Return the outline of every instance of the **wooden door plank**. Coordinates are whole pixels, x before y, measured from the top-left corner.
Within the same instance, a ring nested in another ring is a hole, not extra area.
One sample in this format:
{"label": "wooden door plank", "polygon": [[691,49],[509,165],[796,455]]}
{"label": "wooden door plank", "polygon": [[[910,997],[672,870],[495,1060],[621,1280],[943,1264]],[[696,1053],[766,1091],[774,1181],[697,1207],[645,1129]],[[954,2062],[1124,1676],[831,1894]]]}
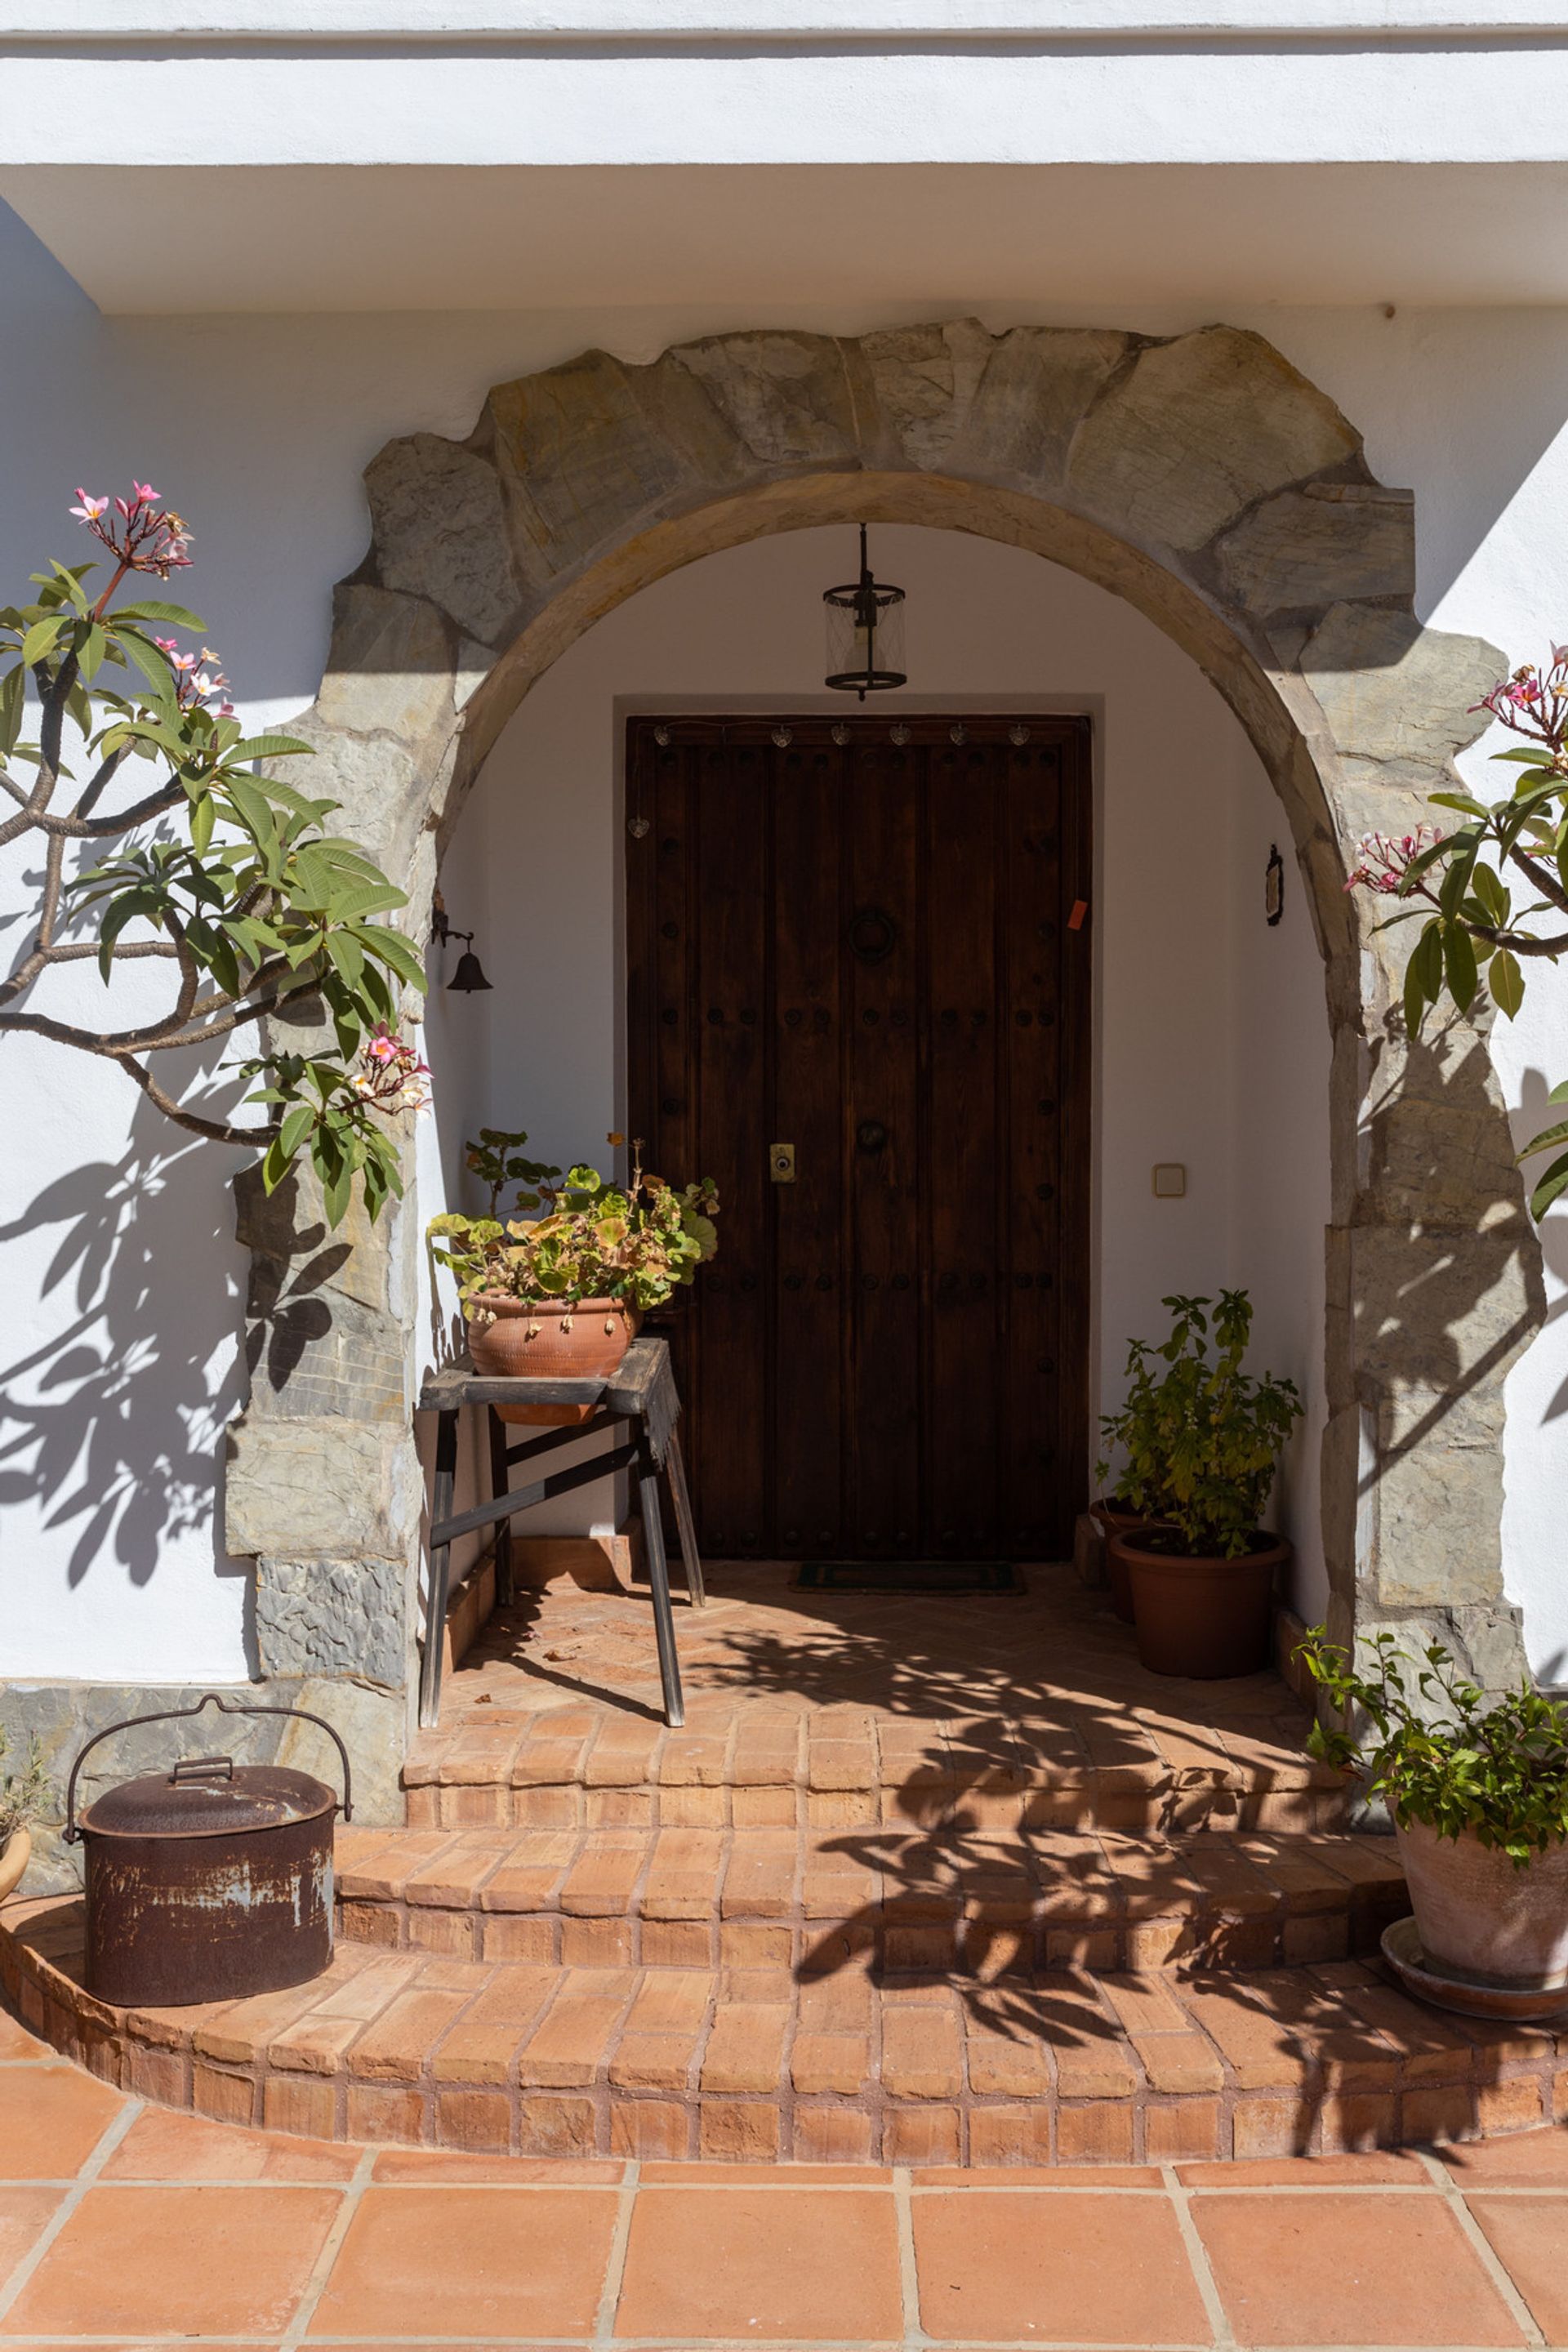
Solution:
{"label": "wooden door plank", "polygon": [[758,1556],[771,1549],[770,1445],[772,1214],[766,1158],[769,1119],[767,764],[758,746],[719,744],[697,753],[698,900],[692,911],[698,944],[694,1041],[700,1170],[718,1183],[721,1208],[721,1254],[705,1272],[697,1294],[705,1434],[699,1528],[701,1549],[719,1556]]}
{"label": "wooden door plank", "polygon": [[999,1188],[1005,1185],[1007,1141],[997,1074],[1008,1011],[998,971],[999,785],[1005,774],[995,747],[974,743],[932,748],[928,754],[928,816],[925,845],[927,955],[926,1227],[929,1371],[923,1433],[928,1547],[934,1553],[970,1558],[991,1557],[997,1544],[998,1422],[1004,1370],[998,1357],[997,1319],[1005,1227],[999,1217]]}
{"label": "wooden door plank", "polygon": [[910,1556],[921,1542],[919,1457],[921,1423],[920,1221],[921,1203],[921,913],[917,877],[923,794],[921,754],[873,740],[850,747],[844,817],[848,841],[845,974],[846,1086],[842,1114],[851,1264],[849,1368],[849,1531],[858,1556]]}
{"label": "wooden door plank", "polygon": [[844,1433],[843,1349],[845,1317],[843,1230],[840,856],[844,751],[830,742],[773,751],[773,768],[774,1106],[772,1141],[795,1146],[795,1181],[773,1186],[776,1349],[774,1435],[777,1546],[782,1557],[834,1557],[844,1552],[841,1446]]}

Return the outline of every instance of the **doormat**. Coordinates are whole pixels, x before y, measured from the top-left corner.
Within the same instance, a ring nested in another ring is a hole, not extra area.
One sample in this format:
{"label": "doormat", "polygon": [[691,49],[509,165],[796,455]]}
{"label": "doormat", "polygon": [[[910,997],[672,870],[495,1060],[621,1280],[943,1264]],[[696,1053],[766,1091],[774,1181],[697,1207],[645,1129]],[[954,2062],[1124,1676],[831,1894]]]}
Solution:
{"label": "doormat", "polygon": [[913,1595],[932,1595],[1026,1592],[1027,1587],[1021,1570],[1012,1562],[931,1559],[911,1561],[809,1561],[802,1563],[794,1580],[795,1589]]}

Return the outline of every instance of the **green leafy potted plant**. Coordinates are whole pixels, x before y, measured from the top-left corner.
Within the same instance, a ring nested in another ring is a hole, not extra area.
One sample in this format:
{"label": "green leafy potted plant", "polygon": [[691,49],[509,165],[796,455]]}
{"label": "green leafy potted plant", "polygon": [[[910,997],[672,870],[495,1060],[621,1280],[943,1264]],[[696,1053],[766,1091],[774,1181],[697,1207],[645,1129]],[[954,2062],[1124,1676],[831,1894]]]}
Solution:
{"label": "green leafy potted plant", "polygon": [[[1107,1579],[1114,1614],[1124,1622],[1134,1622],[1131,1578],[1124,1556],[1115,1549],[1114,1539],[1166,1518],[1166,1465],[1157,1448],[1160,1433],[1152,1416],[1144,1410],[1155,1380],[1146,1343],[1131,1342],[1126,1368],[1129,1388],[1121,1413],[1104,1419],[1106,1436],[1127,1445],[1126,1460],[1114,1487],[1089,1506],[1089,1514],[1099,1528],[1106,1548]],[[1110,1475],[1110,1458],[1099,1462],[1095,1476],[1101,1483]]]}
{"label": "green leafy potted plant", "polygon": [[[1540,2015],[1568,2007],[1568,1708],[1529,1686],[1490,1697],[1455,1670],[1451,1653],[1433,1643],[1413,1659],[1386,1631],[1370,1637],[1365,1672],[1318,1626],[1297,1650],[1338,1719],[1315,1726],[1310,1746],[1323,1760],[1361,1776],[1368,1792],[1388,1802],[1413,1906],[1421,1990],[1445,2006],[1488,2014],[1485,2002],[1465,1999],[1464,1985],[1524,1997],[1509,2013],[1531,2014],[1528,1996],[1541,1995]],[[1390,1955],[1402,1968],[1408,1958],[1390,1929]]]}
{"label": "green leafy potted plant", "polygon": [[[35,1737],[30,1745],[26,1769],[11,1775],[0,1771],[0,1902],[12,1894],[20,1883],[32,1853],[28,1823],[43,1815],[49,1800],[50,1785],[44,1769],[41,1745]],[[9,1746],[4,1727],[0,1725],[0,1767],[4,1762]]]}
{"label": "green leafy potted plant", "polygon": [[1110,1548],[1130,1578],[1140,1657],[1146,1668],[1167,1675],[1217,1680],[1256,1672],[1268,1662],[1275,1577],[1289,1557],[1289,1543],[1258,1527],[1290,1429],[1303,1409],[1291,1381],[1243,1370],[1254,1309],[1245,1290],[1225,1290],[1217,1300],[1176,1295],[1163,1300],[1174,1318],[1170,1337],[1157,1348],[1133,1343],[1134,1382],[1121,1411],[1101,1420],[1108,1444],[1121,1447],[1127,1463],[1113,1494],[1137,1509],[1150,1506],[1158,1493],[1163,1523],[1112,1537]]}
{"label": "green leafy potted plant", "polygon": [[[706,1180],[678,1190],[640,1167],[640,1144],[634,1144],[632,1173],[624,1188],[608,1181],[584,1163],[565,1171],[520,1157],[527,1134],[486,1129],[468,1150],[468,1165],[491,1184],[490,1214],[479,1220],[450,1213],[434,1219],[427,1229],[436,1259],[456,1274],[475,1369],[494,1377],[582,1378],[613,1373],[648,1308],[664,1303],[716,1250],[717,1190]],[[592,1408],[570,1404],[501,1407],[504,1420],[568,1427],[586,1420]],[[502,1219],[495,1214],[502,1190],[512,1181],[522,1184],[515,1206],[538,1214]]]}

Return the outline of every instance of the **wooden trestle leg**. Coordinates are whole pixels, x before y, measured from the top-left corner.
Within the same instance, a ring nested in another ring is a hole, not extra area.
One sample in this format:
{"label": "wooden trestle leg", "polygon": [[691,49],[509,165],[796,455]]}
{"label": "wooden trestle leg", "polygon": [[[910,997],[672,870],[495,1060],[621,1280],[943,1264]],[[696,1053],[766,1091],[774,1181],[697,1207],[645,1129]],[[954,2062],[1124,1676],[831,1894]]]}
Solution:
{"label": "wooden trestle leg", "polygon": [[692,1605],[700,1609],[706,1605],[705,1587],[679,1436],[672,1429],[666,1448],[666,1470],[673,1505],[689,1595]]}
{"label": "wooden trestle leg", "polygon": [[[444,1541],[432,1544],[425,1644],[421,1663],[419,1720],[421,1728],[434,1727],[438,1721],[446,1636],[446,1620],[449,1594],[450,1536]],[[439,1413],[431,1513],[431,1530],[440,1529],[451,1519],[458,1447],[458,1412],[446,1409]]]}
{"label": "wooden trestle leg", "polygon": [[639,1504],[647,1554],[666,1721],[674,1729],[684,1724],[684,1711],[658,1495],[658,1470],[645,1425],[639,1426],[637,1445],[637,1473]]}

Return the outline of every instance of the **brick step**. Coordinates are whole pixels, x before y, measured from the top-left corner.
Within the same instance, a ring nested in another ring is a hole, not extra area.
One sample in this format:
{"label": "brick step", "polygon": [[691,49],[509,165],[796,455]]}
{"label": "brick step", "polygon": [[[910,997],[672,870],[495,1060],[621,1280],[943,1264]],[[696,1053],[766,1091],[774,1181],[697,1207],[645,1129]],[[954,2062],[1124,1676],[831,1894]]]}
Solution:
{"label": "brick step", "polygon": [[399,2142],[526,2156],[1063,2165],[1263,2157],[1520,2131],[1564,2116],[1568,2104],[1568,2031],[1497,2026],[1443,2016],[1408,2000],[1373,1967],[1348,1959],[1237,1976],[1049,1971],[983,1982],[933,1975],[878,1981],[863,1964],[799,1978],[783,1969],[575,1969],[466,1960],[341,1941],[328,1972],[309,1986],[236,2002],[145,2012],[110,2009],[81,1990],[82,1904],[52,1896],[0,1914],[0,1972],[29,2024],[69,2057],[131,2093],[233,2124],[338,2139]]}
{"label": "brick step", "polygon": [[932,1969],[985,1976],[1068,1965],[1132,1970],[1197,1967],[1248,1969],[1365,1951],[1409,1905],[1392,1841],[1346,1835],[1139,1838],[1114,1832],[997,1832],[574,1829],[339,1832],[339,1919],[346,1937],[384,1948],[565,1967],[768,1968],[822,1973],[861,1956],[889,1971]]}
{"label": "brick step", "polygon": [[921,1830],[1305,1832],[1342,1829],[1350,1801],[1343,1779],[1305,1753],[1306,1717],[1279,1686],[1278,1711],[1206,1721],[1215,1697],[1212,1685],[1191,1718],[1146,1705],[1042,1709],[1038,1720],[934,1720],[883,1714],[847,1704],[790,1708],[699,1696],[679,1733],[624,1706],[594,1702],[531,1708],[488,1705],[453,1708],[451,1724],[418,1737],[402,1772],[411,1828],[841,1830],[886,1826]]}

